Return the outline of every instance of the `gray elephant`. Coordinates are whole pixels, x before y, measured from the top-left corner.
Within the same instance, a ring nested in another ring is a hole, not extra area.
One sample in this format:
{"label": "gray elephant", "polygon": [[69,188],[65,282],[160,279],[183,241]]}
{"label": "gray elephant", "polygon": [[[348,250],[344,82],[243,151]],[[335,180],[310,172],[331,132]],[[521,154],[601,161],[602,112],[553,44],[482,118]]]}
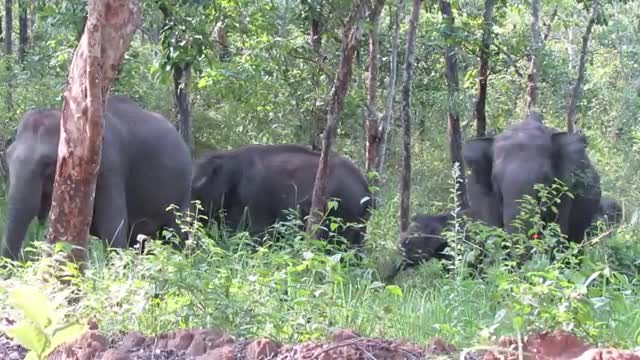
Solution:
{"label": "gray elephant", "polygon": [[448,259],[451,257],[443,253],[448,244],[442,233],[449,224],[454,220],[454,216],[450,213],[445,213],[433,215],[419,214],[412,217],[410,225],[406,233],[401,234],[399,241],[399,247],[403,255],[403,259],[398,270],[402,270],[428,261],[433,258],[438,259]]}
{"label": "gray elephant", "polygon": [[[274,145],[250,145],[227,151],[213,151],[199,158],[194,165],[194,177],[192,185],[192,199],[200,201],[208,216],[216,216],[220,210],[224,210],[226,226],[237,227],[246,219],[249,231],[254,236],[283,217],[283,210],[298,209],[300,215],[307,216],[310,210],[312,193],[320,157],[319,153],[303,146],[286,144]],[[339,232],[349,244],[357,246],[362,244],[364,235],[364,225],[368,219],[371,197],[366,180],[357,167],[344,156],[334,154],[330,161],[330,175],[327,188],[327,197],[339,199],[338,208],[329,212],[329,216],[340,218],[346,223],[357,223],[360,227],[348,226]]]}
{"label": "gray elephant", "polygon": [[622,223],[623,219],[623,211],[622,207],[618,201],[612,198],[608,197],[602,197],[600,203],[598,211],[594,217],[594,225],[589,231],[589,235],[596,235],[595,222],[602,220],[606,228],[607,229],[613,229]]}
{"label": "gray elephant", "polygon": [[[146,111],[125,96],[109,96],[105,106],[102,156],[97,177],[91,234],[108,242],[114,247],[123,248],[129,245],[129,239],[135,240],[138,234],[153,236],[160,227],[176,228],[174,213],[166,208],[173,204],[183,211],[189,208],[192,168],[190,154],[188,148],[176,130],[167,119],[156,113]],[[20,121],[15,139],[6,152],[9,171],[9,186],[3,256],[13,258],[19,255],[27,228],[36,215],[42,223],[48,218],[57,160],[61,112],[57,110],[33,110],[24,114]]]}
{"label": "gray elephant", "polygon": [[608,197],[602,197],[599,208],[599,211],[596,218],[605,220],[610,226],[616,225],[622,223],[623,219],[623,211],[622,207],[618,201],[612,198]]}
{"label": "gray elephant", "polygon": [[471,207],[479,219],[491,225],[502,227],[508,232],[518,231],[513,222],[520,210],[519,200],[525,195],[536,196],[534,189],[535,184],[551,185],[554,178],[562,180],[574,197],[562,196],[557,215],[547,212],[543,219],[548,222],[554,221],[558,223],[562,232],[571,241],[582,241],[586,231],[598,211],[601,197],[600,177],[591,163],[586,151],[587,142],[584,135],[557,131],[542,124],[542,115],[533,112],[520,122],[511,126],[494,137],[477,138],[469,141],[463,146],[463,158],[470,171],[467,186]]}

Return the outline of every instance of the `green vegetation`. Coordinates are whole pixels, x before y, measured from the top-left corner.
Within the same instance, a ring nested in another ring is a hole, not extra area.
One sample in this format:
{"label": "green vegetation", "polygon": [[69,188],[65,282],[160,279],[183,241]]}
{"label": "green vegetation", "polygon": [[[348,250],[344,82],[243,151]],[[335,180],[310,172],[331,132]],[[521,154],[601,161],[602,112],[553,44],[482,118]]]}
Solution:
{"label": "green vegetation", "polygon": [[[465,275],[460,262],[447,274],[438,263],[432,262],[399,275],[397,285],[386,285],[378,279],[397,257],[382,238],[375,239],[366,263],[351,267],[349,254],[327,254],[324,242],[313,242],[295,228],[296,220],[274,226],[268,238],[274,242],[254,249],[243,232],[232,236],[196,228],[194,242],[182,253],[156,243],[150,244],[150,254],[140,255],[133,249],[105,255],[98,241],[93,242],[92,264],[83,279],[69,267],[61,269],[72,285],[64,288],[51,282],[51,258],[5,269],[0,284],[0,312],[21,318],[10,301],[11,292],[28,284],[40,289],[60,306],[55,315],[68,321],[94,319],[108,333],[131,330],[153,333],[191,327],[219,327],[238,336],[270,336],[287,342],[321,338],[333,327],[350,327],[368,335],[409,339],[420,344],[437,335],[459,346],[470,346],[490,341],[496,336],[543,329],[561,328],[573,331],[592,341],[627,347],[638,345],[640,322],[640,287],[631,255],[640,251],[632,241],[640,232],[638,226],[626,225],[612,238],[587,248],[581,261],[570,252],[552,264],[543,252],[536,253],[519,271],[508,258],[514,255],[490,255],[492,263],[480,277]],[[382,208],[373,218],[373,236],[383,233],[378,224],[391,215]],[[503,232],[482,227],[484,239]],[[538,249],[548,248],[548,244],[540,243]]]}
{"label": "green vegetation", "polygon": [[[92,242],[91,264],[83,279],[66,267],[68,287],[53,286],[49,264],[54,260],[33,252],[33,262],[17,263],[0,262],[0,315],[22,320],[36,304],[15,308],[10,294],[28,284],[37,288],[58,306],[54,313],[67,324],[92,318],[109,334],[132,329],[148,334],[188,327],[218,327],[238,336],[269,336],[289,342],[323,337],[330,328],[350,327],[366,335],[405,338],[421,344],[436,334],[458,346],[482,345],[501,335],[559,328],[571,330],[593,342],[628,347],[640,346],[640,226],[637,209],[640,199],[640,1],[602,1],[603,14],[591,38],[584,91],[578,103],[578,128],[588,136],[589,155],[602,177],[603,194],[619,199],[625,208],[625,222],[611,237],[603,236],[550,260],[550,245],[560,240],[553,227],[529,253],[532,257],[517,268],[515,260],[526,239],[472,224],[466,230],[485,251],[463,242],[461,231],[447,236],[458,245],[456,264],[441,264],[434,261],[400,274],[393,285],[382,281],[397,263],[399,166],[401,130],[393,125],[379,195],[382,201],[369,222],[365,261],[356,264],[350,254],[335,255],[294,228],[295,222],[278,224],[268,235],[265,246],[254,248],[245,233],[231,234],[195,227],[194,240],[183,253],[152,242],[150,254],[140,255],[135,249],[105,252],[97,241]],[[203,11],[193,11],[193,4],[176,6],[185,38],[200,41],[182,55],[196,57],[191,86],[195,153],[212,148],[223,149],[251,143],[308,143],[316,103],[324,102],[339,58],[339,32],[350,3],[343,1],[253,1],[231,0],[201,6]],[[441,15],[432,3],[425,0],[417,34],[413,104],[414,119],[412,213],[441,213],[451,208],[452,177],[447,147],[447,90],[445,81]],[[15,131],[20,114],[33,107],[58,107],[83,10],[79,3],[61,0],[35,4],[30,50],[22,64],[11,55],[0,56],[0,85],[0,97],[11,92],[11,101],[0,101],[1,134],[6,138]],[[496,1],[495,47],[492,51],[487,108],[488,127],[497,133],[520,117],[526,81],[516,73],[525,73],[529,43],[529,11],[526,2]],[[557,10],[541,60],[539,106],[548,125],[565,129],[566,99],[575,78],[582,32],[589,14],[573,0],[542,2],[543,23]],[[145,25],[137,34],[111,92],[130,95],[146,107],[175,120],[170,68],[167,53],[158,39],[163,19],[154,1],[144,1]],[[475,135],[472,113],[483,6],[481,1],[454,1],[461,87],[457,101],[465,140]],[[362,40],[351,87],[339,125],[337,150],[363,165],[363,107],[366,102],[366,42]],[[380,89],[386,92],[394,1],[382,13],[380,28]],[[308,15],[319,11],[324,30],[320,61],[308,43]],[[224,24],[226,47],[222,50],[210,37],[217,24]],[[42,227],[34,225],[28,235],[31,247],[41,249]],[[466,266],[481,263],[483,272],[476,274]],[[505,251],[501,241],[513,245]],[[407,25],[402,21],[400,40]],[[410,11],[405,5],[402,20]],[[48,329],[46,339],[55,337]]]}

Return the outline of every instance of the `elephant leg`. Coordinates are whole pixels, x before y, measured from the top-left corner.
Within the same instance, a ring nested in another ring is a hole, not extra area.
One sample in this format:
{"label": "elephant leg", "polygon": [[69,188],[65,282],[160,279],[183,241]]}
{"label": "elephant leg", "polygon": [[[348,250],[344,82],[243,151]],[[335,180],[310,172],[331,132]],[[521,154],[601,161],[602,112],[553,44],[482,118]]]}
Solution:
{"label": "elephant leg", "polygon": [[591,225],[595,215],[599,208],[600,201],[595,199],[581,197],[577,197],[573,202],[573,207],[569,219],[568,237],[570,241],[578,242],[579,243],[583,241],[587,230]]}
{"label": "elephant leg", "polygon": [[570,220],[572,211],[575,211],[575,205],[576,205],[572,199],[565,195],[563,195],[560,204],[558,208],[558,212],[556,216],[556,222],[559,226],[562,234],[566,235],[568,239],[571,242],[570,233]]}
{"label": "elephant leg", "polygon": [[96,236],[106,241],[108,245],[117,248],[126,248],[128,245],[129,226],[126,200],[126,196],[122,182],[118,179],[105,179],[103,176],[96,185],[94,212],[94,219],[93,219]]}

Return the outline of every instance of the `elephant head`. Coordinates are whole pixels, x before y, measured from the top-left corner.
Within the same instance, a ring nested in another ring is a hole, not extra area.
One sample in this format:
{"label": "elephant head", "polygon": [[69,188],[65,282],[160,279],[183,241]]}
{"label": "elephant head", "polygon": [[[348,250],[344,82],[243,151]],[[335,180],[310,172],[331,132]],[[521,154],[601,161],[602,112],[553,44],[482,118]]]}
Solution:
{"label": "elephant head", "polygon": [[23,243],[28,228],[32,220],[36,217],[42,222],[46,220],[49,212],[58,151],[60,111],[50,110],[32,110],[22,116],[14,142],[7,148],[6,157],[9,174],[9,186],[2,255],[13,259],[17,258]]}
{"label": "elephant head", "polygon": [[600,208],[599,215],[603,218],[610,224],[620,224],[623,219],[623,211],[622,207],[619,202],[612,198],[608,198],[602,197],[600,204]]}
{"label": "elephant head", "polygon": [[[521,121],[494,137],[476,138],[466,143],[463,147],[464,160],[471,173],[468,186],[471,206],[479,219],[492,225],[502,227],[508,232],[516,231],[513,221],[519,213],[520,207],[519,201],[525,195],[536,196],[534,189],[535,184],[551,185],[555,177],[561,180],[569,187],[569,191],[578,198],[600,199],[600,186],[599,177],[590,162],[586,153],[586,136],[573,133],[561,132],[544,126],[540,120],[542,115],[534,112]],[[557,216],[550,213],[545,214],[545,220],[558,222],[563,233],[568,234],[572,213],[571,205],[573,200],[563,195]],[[589,214],[585,214],[590,222],[591,218]],[[593,212],[598,209],[588,209]]]}
{"label": "elephant head", "polygon": [[225,204],[229,204],[233,202],[234,193],[232,191],[237,184],[238,180],[239,164],[230,161],[223,152],[211,152],[195,162],[193,167],[192,190],[192,199],[200,201],[205,213],[204,215],[211,216],[217,215],[220,210],[226,208]]}
{"label": "elephant head", "polygon": [[441,234],[450,221],[454,219],[453,215],[448,214],[426,215],[415,215],[412,219],[411,223],[406,233],[401,236],[399,246],[403,254],[403,258],[407,265],[413,265],[427,261],[433,258],[442,259],[447,257],[442,253],[447,246],[446,240]]}

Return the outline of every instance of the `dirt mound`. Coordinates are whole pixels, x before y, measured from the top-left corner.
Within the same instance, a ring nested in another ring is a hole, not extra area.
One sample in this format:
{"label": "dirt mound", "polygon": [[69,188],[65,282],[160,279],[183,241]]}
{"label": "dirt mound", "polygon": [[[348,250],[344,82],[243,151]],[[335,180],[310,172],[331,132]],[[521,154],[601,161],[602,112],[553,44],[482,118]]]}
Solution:
{"label": "dirt mound", "polygon": [[[427,346],[420,346],[400,341],[361,337],[352,330],[337,330],[332,332],[326,341],[287,345],[265,338],[251,340],[235,338],[213,329],[180,330],[148,337],[134,331],[109,341],[94,327],[73,342],[59,347],[49,356],[49,360],[197,360],[329,360],[339,359],[344,360],[376,359],[395,360],[423,359],[441,357],[462,358],[458,349],[435,337]],[[605,348],[596,348],[567,333],[556,331],[531,335],[523,339],[521,346],[523,359],[528,360],[556,359],[561,360],[640,360],[640,354]],[[486,360],[519,359],[518,340],[509,336],[499,340],[496,346],[464,354],[463,358],[467,360],[481,359]],[[26,351],[0,332],[0,359],[15,360],[25,359]]]}
{"label": "dirt mound", "polygon": [[[167,359],[186,360],[247,360],[270,359],[278,360],[311,359],[320,359],[324,360],[343,359],[422,359],[430,350],[398,341],[361,337],[351,330],[339,330],[332,333],[329,340],[325,342],[309,342],[293,345],[284,345],[270,339],[262,338],[253,340],[239,339],[226,335],[221,331],[210,329],[179,330],[174,332],[146,337],[136,332],[131,332],[110,343],[102,333],[95,329],[90,330],[74,341],[59,347],[47,358],[51,360],[163,360]],[[23,359],[26,354],[24,349],[5,338],[7,345],[0,347],[0,358],[9,360],[9,353],[16,354],[10,359],[15,360]],[[433,348],[439,351],[443,349],[442,345],[436,344]]]}
{"label": "dirt mound", "polygon": [[[545,360],[549,359],[562,360],[640,360],[640,354],[628,351],[622,351],[611,348],[596,348],[589,344],[583,342],[572,334],[560,331],[552,331],[531,335],[523,339],[521,346],[522,360]],[[515,360],[519,359],[519,348],[517,339],[512,337],[503,337],[498,342],[496,347],[485,354],[483,360]]]}

